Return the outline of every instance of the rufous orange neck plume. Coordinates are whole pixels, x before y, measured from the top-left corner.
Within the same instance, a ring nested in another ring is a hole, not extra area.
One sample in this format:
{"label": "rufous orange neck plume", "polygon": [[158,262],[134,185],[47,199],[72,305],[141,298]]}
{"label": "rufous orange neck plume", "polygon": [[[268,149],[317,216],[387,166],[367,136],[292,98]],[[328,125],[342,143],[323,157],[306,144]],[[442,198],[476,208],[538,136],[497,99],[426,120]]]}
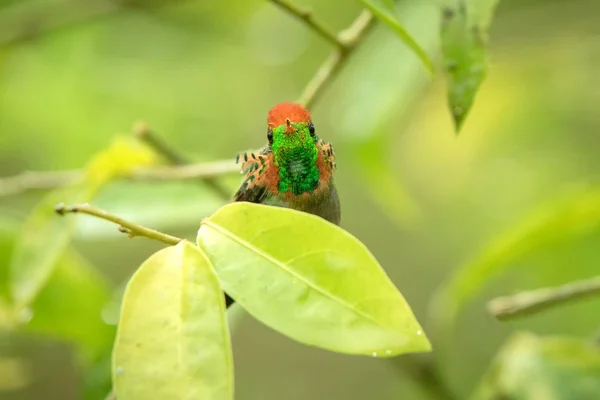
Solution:
{"label": "rufous orange neck plume", "polygon": [[268,127],[270,128],[274,128],[281,125],[286,124],[287,120],[297,123],[298,122],[309,122],[311,118],[309,111],[302,106],[298,104],[288,102],[284,102],[274,106],[269,112],[267,117]]}

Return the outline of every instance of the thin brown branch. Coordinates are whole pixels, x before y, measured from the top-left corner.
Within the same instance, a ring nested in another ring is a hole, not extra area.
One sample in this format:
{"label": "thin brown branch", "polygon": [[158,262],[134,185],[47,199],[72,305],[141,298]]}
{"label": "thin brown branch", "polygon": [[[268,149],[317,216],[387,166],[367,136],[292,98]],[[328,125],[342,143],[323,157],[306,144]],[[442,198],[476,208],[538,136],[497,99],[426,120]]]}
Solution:
{"label": "thin brown branch", "polygon": [[339,45],[329,57],[319,68],[313,77],[306,86],[298,102],[308,108],[316,101],[326,87],[335,77],[340,71],[357,46],[364,38],[369,29],[374,26],[375,21],[370,11],[364,10],[349,27],[338,35],[336,41]]}
{"label": "thin brown branch", "polygon": [[[134,181],[164,181],[213,179],[228,174],[239,173],[240,169],[232,159],[190,164],[178,166],[167,166],[135,169],[130,175],[121,178]],[[0,178],[0,197],[14,195],[33,190],[51,189],[75,182],[83,177],[83,170],[68,170],[66,171],[27,171],[14,176]]]}
{"label": "thin brown branch", "polygon": [[196,180],[201,179],[205,180],[217,178],[227,174],[240,173],[240,167],[232,160],[225,160],[168,167],[170,166],[139,169],[133,172],[128,178],[135,181],[156,180],[172,181],[177,180]]}
{"label": "thin brown branch", "polygon": [[13,195],[32,190],[39,190],[56,188],[75,181],[82,177],[82,172],[78,170],[65,170],[63,171],[47,171],[41,172],[29,171],[25,171],[17,175],[4,178],[0,178],[0,197]]}
{"label": "thin brown branch", "polygon": [[55,208],[56,213],[60,215],[64,215],[68,213],[83,213],[112,222],[118,225],[120,231],[127,234],[131,237],[139,236],[157,240],[169,245],[175,245],[183,239],[160,232],[156,230],[139,225],[121,218],[108,212],[85,203],[85,204],[68,205],[60,204],[56,205]]}
{"label": "thin brown branch", "polygon": [[595,277],[583,280],[574,281],[567,284],[555,287],[545,288],[524,292],[511,296],[500,297],[492,300],[488,303],[488,311],[495,317],[499,319],[509,319],[532,314],[544,310],[548,308],[595,295],[600,295],[600,275]]}
{"label": "thin brown branch", "polygon": [[[151,130],[147,126],[144,122],[138,122],[133,129],[135,135],[154,149],[158,153],[164,157],[171,164],[179,166],[189,164],[189,161],[187,160],[171,147]],[[231,196],[230,192],[217,178],[219,174],[213,176],[209,175],[202,176],[203,183],[216,193],[224,200],[230,200]],[[229,171],[225,169],[224,173],[228,173]]]}
{"label": "thin brown branch", "polygon": [[345,46],[338,38],[335,32],[329,27],[315,19],[311,11],[303,9],[285,0],[272,0],[270,1],[302,21],[318,34],[333,45],[339,47]]}

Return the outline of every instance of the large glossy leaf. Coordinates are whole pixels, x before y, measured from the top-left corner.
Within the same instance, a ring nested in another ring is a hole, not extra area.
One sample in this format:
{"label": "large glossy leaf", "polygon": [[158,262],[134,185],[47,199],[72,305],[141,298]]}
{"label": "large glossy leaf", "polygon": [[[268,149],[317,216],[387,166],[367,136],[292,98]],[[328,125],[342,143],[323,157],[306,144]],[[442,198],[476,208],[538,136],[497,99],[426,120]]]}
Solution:
{"label": "large glossy leaf", "polygon": [[430,351],[430,344],[406,301],[365,246],[346,231],[315,216],[293,210],[248,203],[235,203],[224,206],[203,222],[197,237],[198,243],[210,258],[225,290],[256,318],[272,328],[302,343],[344,353],[387,357],[404,353]]}
{"label": "large glossy leaf", "polygon": [[145,261],[136,272],[128,284],[124,296],[113,357],[113,379],[117,399],[122,400],[153,399],[188,399],[233,400],[233,368],[229,334],[225,313],[224,299],[220,287],[209,260],[193,244],[183,241],[177,245],[160,250]]}
{"label": "large glossy leaf", "polygon": [[487,31],[498,0],[443,0],[443,16],[441,32],[442,46],[445,67],[448,78],[448,99],[452,115],[458,132],[474,102],[476,94],[485,77],[487,66],[486,52],[487,38]]}
{"label": "large glossy leaf", "polygon": [[465,304],[482,289],[487,282],[500,273],[505,271],[514,266],[518,260],[541,251],[551,251],[555,246],[569,244],[600,230],[600,189],[582,191],[568,200],[548,205],[530,215],[521,222],[490,242],[442,288],[436,299],[434,305],[437,316],[444,323],[451,321]]}
{"label": "large glossy leaf", "polygon": [[522,333],[514,336],[501,351],[481,385],[471,399],[476,400],[503,399],[526,400],[588,400],[600,398],[600,347],[594,344],[576,339],[556,337],[542,338],[529,334]]}
{"label": "large glossy leaf", "polygon": [[54,208],[57,203],[77,203],[90,201],[102,186],[111,179],[128,173],[135,168],[156,162],[156,156],[148,149],[132,138],[117,137],[109,147],[92,158],[87,167],[84,181],[79,184],[57,189],[49,193],[35,206],[23,227],[11,264],[11,293],[17,309],[30,304],[52,273],[57,260],[64,251],[72,235],[77,221],[75,217],[61,218],[54,213]]}
{"label": "large glossy leaf", "polygon": [[392,30],[406,45],[410,47],[422,63],[428,72],[432,74],[434,69],[432,61],[425,51],[416,41],[412,36],[397,19],[394,14],[394,10],[390,4],[384,4],[377,0],[360,0],[363,5],[377,18]]}

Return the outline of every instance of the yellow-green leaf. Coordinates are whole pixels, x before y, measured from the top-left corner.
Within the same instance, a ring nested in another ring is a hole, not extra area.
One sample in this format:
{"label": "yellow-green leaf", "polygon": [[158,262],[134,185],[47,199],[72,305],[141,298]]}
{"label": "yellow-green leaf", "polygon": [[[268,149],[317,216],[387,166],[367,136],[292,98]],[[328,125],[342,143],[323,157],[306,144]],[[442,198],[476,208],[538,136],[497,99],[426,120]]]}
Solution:
{"label": "yellow-green leaf", "polygon": [[197,236],[198,244],[210,258],[224,289],[252,315],[268,326],[302,343],[344,353],[388,357],[404,353],[430,351],[430,344],[406,301],[365,246],[348,232],[315,216],[293,210],[249,203],[235,203],[224,206],[203,222]]}
{"label": "yellow-green leaf", "polygon": [[17,309],[26,306],[33,300],[52,272],[58,258],[64,251],[72,236],[76,222],[76,216],[62,217],[55,215],[54,208],[57,203],[78,203],[91,201],[101,187],[111,179],[128,173],[137,167],[149,165],[157,161],[155,154],[134,138],[125,138],[117,137],[108,148],[92,158],[87,167],[84,181],[74,185],[57,189],[47,194],[33,209],[23,227],[11,264],[11,293]]}
{"label": "yellow-green leaf", "polygon": [[117,136],[108,148],[98,154],[90,161],[86,167],[86,182],[92,186],[100,186],[113,179],[119,177],[126,176],[132,172],[136,168],[153,165],[157,162],[158,158],[155,152],[146,145],[133,137],[125,136]]}
{"label": "yellow-green leaf", "polygon": [[113,380],[117,399],[122,400],[155,399],[182,399],[233,400],[233,364],[223,295],[209,260],[191,243],[183,241],[177,245],[160,250],[145,261],[136,272],[128,284],[124,296],[113,357]]}
{"label": "yellow-green leaf", "polygon": [[360,0],[363,5],[377,18],[386,25],[394,32],[395,32],[404,43],[411,48],[423,64],[427,71],[432,75],[434,71],[433,63],[425,51],[416,41],[412,36],[397,19],[390,9],[376,0],[375,1],[369,0]]}
{"label": "yellow-green leaf", "polygon": [[600,398],[600,346],[573,338],[559,337],[539,337],[526,333],[520,333],[511,338],[499,354],[472,399],[477,400],[502,399],[545,400],[588,400]]}
{"label": "yellow-green leaf", "polygon": [[505,271],[514,266],[518,260],[540,251],[553,249],[557,245],[573,243],[600,230],[600,189],[582,191],[568,200],[544,206],[518,224],[491,241],[442,288],[435,301],[434,305],[437,316],[444,325],[453,319],[463,306],[477,294],[487,282],[500,273]]}
{"label": "yellow-green leaf", "polygon": [[487,68],[486,49],[488,28],[498,0],[443,0],[443,17],[441,29],[441,40],[444,63],[448,78],[448,100],[452,115],[458,132],[474,102],[476,94],[485,77]]}
{"label": "yellow-green leaf", "polygon": [[13,301],[18,310],[32,302],[52,273],[58,259],[67,247],[76,223],[76,218],[60,218],[54,211],[55,205],[60,202],[78,202],[86,200],[86,189],[81,186],[72,186],[64,188],[60,188],[46,194],[34,208],[25,222],[15,248],[11,262],[10,273],[10,289]]}

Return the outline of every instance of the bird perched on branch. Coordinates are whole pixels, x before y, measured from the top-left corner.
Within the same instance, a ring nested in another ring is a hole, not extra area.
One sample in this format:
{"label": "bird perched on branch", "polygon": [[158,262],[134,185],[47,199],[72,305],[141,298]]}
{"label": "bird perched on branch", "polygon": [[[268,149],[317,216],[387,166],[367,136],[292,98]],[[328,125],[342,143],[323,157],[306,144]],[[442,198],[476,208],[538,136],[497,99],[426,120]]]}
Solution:
{"label": "bird perched on branch", "polygon": [[244,201],[294,209],[319,216],[339,226],[341,216],[340,203],[333,179],[333,173],[336,168],[333,146],[318,137],[309,112],[299,104],[285,102],[275,106],[269,111],[267,119],[267,146],[259,152],[238,154],[236,162],[242,161],[242,171],[245,175],[245,180],[234,196],[234,201]]}
{"label": "bird perched on branch", "polygon": [[[333,179],[333,173],[336,169],[335,156],[333,146],[318,137],[309,112],[299,104],[285,102],[275,106],[269,111],[267,119],[267,146],[256,153],[246,152],[237,156],[236,162],[242,162],[242,171],[245,175],[244,181],[234,196],[234,201],[244,201],[294,209],[316,215],[339,226],[341,216],[340,203]],[[235,301],[225,294],[227,308]]]}

